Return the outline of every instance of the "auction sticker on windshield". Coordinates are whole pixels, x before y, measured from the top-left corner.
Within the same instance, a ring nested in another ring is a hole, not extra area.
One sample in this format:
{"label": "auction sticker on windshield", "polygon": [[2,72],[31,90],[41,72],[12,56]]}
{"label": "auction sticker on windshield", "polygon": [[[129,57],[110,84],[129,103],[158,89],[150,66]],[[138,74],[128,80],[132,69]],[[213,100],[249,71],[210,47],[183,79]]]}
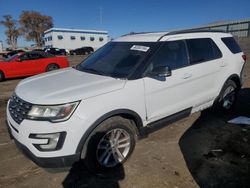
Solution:
{"label": "auction sticker on windshield", "polygon": [[148,51],[150,47],[138,45],[134,45],[129,49],[133,50],[142,51],[143,52],[147,52]]}

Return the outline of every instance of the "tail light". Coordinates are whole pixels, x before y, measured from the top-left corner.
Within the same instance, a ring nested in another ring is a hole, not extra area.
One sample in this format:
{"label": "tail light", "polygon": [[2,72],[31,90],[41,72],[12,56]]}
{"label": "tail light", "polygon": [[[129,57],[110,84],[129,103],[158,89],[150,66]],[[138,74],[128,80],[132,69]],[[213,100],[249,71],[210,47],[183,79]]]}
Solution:
{"label": "tail light", "polygon": [[246,55],[242,55],[243,60],[246,62],[247,58]]}

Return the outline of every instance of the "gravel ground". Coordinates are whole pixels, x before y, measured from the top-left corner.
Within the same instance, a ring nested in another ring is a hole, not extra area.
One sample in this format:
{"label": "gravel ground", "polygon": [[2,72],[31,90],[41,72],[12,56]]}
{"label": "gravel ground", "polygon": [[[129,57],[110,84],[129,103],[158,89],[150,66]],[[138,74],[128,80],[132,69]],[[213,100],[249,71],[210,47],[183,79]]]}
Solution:
{"label": "gravel ground", "polygon": [[[250,77],[248,76],[235,107],[231,113],[224,115],[218,115],[208,110],[201,113],[196,113],[188,117],[167,126],[151,134],[146,138],[138,142],[134,152],[129,160],[115,173],[103,175],[94,175],[88,172],[81,163],[77,163],[70,169],[60,169],[60,170],[40,168],[24,156],[16,147],[13,141],[9,139],[5,123],[5,110],[6,102],[20,79],[14,79],[5,81],[0,83],[0,187],[63,187],[119,187],[123,188],[127,187],[131,188],[154,187],[181,188],[204,187],[249,187],[250,183],[250,151],[249,147],[250,141],[250,127],[225,123],[230,119],[239,115],[250,116]],[[72,65],[81,61],[84,57],[79,56],[69,58]],[[247,67],[247,72],[250,73],[249,61]]]}

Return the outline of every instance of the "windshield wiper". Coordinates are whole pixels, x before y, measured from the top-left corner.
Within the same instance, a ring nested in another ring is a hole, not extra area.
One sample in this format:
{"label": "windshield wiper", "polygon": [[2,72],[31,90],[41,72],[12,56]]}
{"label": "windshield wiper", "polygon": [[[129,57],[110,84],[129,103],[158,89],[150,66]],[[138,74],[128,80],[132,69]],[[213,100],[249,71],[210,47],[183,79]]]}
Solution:
{"label": "windshield wiper", "polygon": [[106,73],[92,68],[83,68],[80,70],[87,72],[96,74],[101,75],[106,75]]}

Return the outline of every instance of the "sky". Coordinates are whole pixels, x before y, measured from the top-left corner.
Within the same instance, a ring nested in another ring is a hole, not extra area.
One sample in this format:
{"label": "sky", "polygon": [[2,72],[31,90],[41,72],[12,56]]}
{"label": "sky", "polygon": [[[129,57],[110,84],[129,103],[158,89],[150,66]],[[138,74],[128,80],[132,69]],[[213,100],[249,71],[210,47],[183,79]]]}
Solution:
{"label": "sky", "polygon": [[[107,30],[112,38],[116,38],[124,34],[131,32],[160,31],[164,31],[187,28],[205,25],[217,21],[239,20],[240,19],[250,18],[250,0],[209,0],[155,0],[86,0],[17,0],[0,0],[0,21],[3,15],[9,14],[13,16],[14,19],[18,20],[20,14],[25,10],[33,10],[52,17],[54,23],[54,27],[64,28],[85,29]],[[6,38],[4,33],[5,29],[3,26],[0,26],[0,41],[4,41],[4,47],[6,47]],[[18,41],[18,46],[29,46],[33,42],[27,42],[22,36]]]}

